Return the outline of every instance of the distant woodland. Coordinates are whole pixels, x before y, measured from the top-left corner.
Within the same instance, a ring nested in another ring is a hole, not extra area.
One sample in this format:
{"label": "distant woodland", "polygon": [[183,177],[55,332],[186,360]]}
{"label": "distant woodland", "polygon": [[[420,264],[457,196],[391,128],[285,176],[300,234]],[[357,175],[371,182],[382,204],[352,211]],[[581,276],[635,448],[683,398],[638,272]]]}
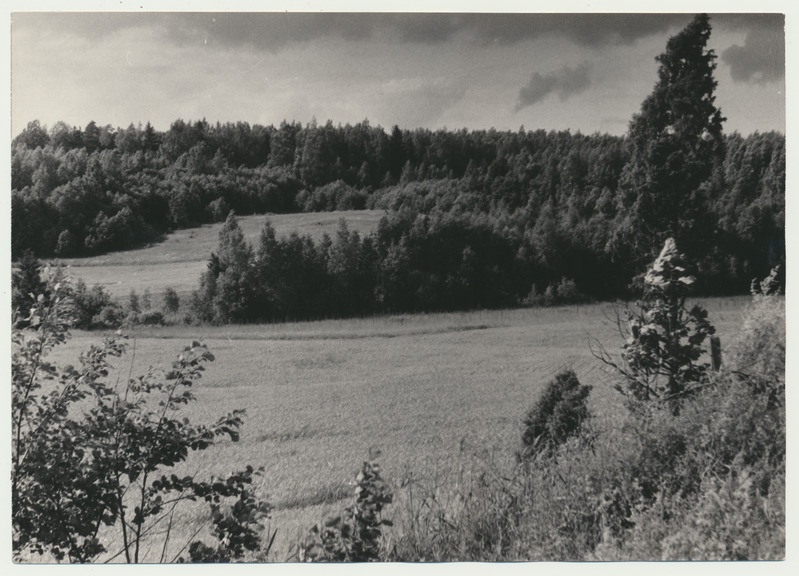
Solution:
{"label": "distant woodland", "polygon": [[[395,126],[390,133],[365,121],[355,125],[281,123],[280,127],[176,121],[163,133],[149,126],[115,129],[92,122],[82,129],[58,123],[48,130],[34,121],[14,139],[12,147],[12,256],[17,259],[27,248],[40,256],[78,256],[125,249],[155,240],[166,231],[224,220],[232,209],[237,214],[385,208],[395,215],[384,229],[396,246],[414,251],[414,222],[424,222],[426,227],[456,229],[475,239],[459,247],[492,266],[514,265],[524,270],[514,291],[542,288],[563,277],[574,280],[583,293],[600,298],[618,294],[641,264],[624,234],[632,201],[621,180],[630,158],[629,138],[564,132],[527,131],[403,130]],[[715,196],[707,200],[701,221],[713,232],[712,249],[705,264],[706,292],[745,292],[752,277],[761,277],[784,259],[785,137],[780,133],[724,136],[723,184]],[[420,254],[421,265],[437,266]]]}

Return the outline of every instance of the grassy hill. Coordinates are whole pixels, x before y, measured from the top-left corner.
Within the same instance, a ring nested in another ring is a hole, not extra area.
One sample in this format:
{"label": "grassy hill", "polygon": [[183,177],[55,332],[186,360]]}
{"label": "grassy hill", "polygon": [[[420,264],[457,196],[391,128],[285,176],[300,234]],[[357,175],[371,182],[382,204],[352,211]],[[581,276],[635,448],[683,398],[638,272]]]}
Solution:
{"label": "grassy hill", "polygon": [[[166,287],[172,287],[180,294],[185,294],[196,288],[199,276],[205,267],[211,252],[216,250],[222,222],[169,233],[162,242],[137,249],[91,257],[59,260],[62,265],[70,266],[70,273],[74,280],[81,279],[88,285],[100,284],[105,286],[113,297],[120,298],[127,296],[132,288],[141,294],[147,288],[155,296],[160,295]],[[380,210],[340,211],[313,213],[256,215],[239,217],[239,224],[249,242],[257,246],[260,233],[267,220],[271,222],[278,236],[290,235],[293,231],[303,235],[310,235],[317,241],[325,233],[334,236],[341,219],[345,220],[351,230],[357,230],[362,236],[375,229],[384,212]]]}

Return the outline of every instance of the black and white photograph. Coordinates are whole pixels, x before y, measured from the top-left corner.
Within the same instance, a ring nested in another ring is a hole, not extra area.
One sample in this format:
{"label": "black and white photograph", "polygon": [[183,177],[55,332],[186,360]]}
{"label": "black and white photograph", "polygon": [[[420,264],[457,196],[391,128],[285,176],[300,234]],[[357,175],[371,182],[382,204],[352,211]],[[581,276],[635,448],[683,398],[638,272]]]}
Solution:
{"label": "black and white photograph", "polygon": [[686,560],[787,571],[786,519],[790,513],[786,386],[786,260],[786,136],[793,114],[785,96],[795,20],[787,2],[575,3],[300,3],[12,2],[8,15],[9,106],[6,223],[10,401],[5,481],[7,563],[15,567],[81,563],[112,564],[238,563],[286,568],[295,563],[380,563],[384,567],[484,563],[527,570],[627,563],[682,570]]}

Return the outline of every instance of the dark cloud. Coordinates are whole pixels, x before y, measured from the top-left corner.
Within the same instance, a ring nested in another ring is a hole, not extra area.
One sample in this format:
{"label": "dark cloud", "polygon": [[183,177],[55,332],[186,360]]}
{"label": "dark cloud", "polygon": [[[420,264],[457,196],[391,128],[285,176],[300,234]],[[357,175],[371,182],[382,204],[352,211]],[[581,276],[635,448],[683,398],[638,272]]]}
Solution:
{"label": "dark cloud", "polygon": [[410,14],[370,15],[372,25],[376,31],[376,35],[398,36],[401,41],[410,43],[437,44],[448,40],[459,31],[460,26],[457,17],[449,17],[445,15],[408,13]]}
{"label": "dark cloud", "polygon": [[747,29],[744,45],[733,45],[721,52],[721,60],[730,67],[730,73],[733,81],[763,84],[781,80],[785,73],[785,49],[784,16],[780,14],[772,15],[732,15],[740,18],[732,18],[727,22],[721,21],[732,29]]}
{"label": "dark cloud", "polygon": [[462,16],[462,28],[484,43],[510,44],[542,36],[564,36],[579,44],[595,47],[604,45],[623,44],[631,44],[641,38],[660,33],[664,33],[675,27],[685,25],[690,19],[690,15],[679,14],[602,14],[567,13],[563,14],[472,14]]}
{"label": "dark cloud", "polygon": [[784,31],[784,26],[785,18],[783,14],[777,13],[729,13],[725,14],[711,14],[711,24],[716,28],[720,28],[729,30],[746,31],[757,28],[762,28]]}
{"label": "dark cloud", "polygon": [[232,12],[210,13],[77,13],[16,13],[11,20],[20,27],[69,31],[84,36],[104,36],[124,28],[140,26],[154,26],[178,42],[223,45],[250,45],[270,50],[277,50],[289,44],[324,38],[340,38],[354,40],[366,38],[384,38],[391,41],[434,45],[448,41],[457,35],[482,45],[497,44],[511,44],[542,36],[565,36],[580,44],[592,46],[635,42],[639,38],[665,31],[688,22],[691,15],[679,14],[522,14],[384,13],[240,13]]}
{"label": "dark cloud", "polygon": [[120,30],[144,25],[151,26],[162,26],[166,20],[164,14],[154,13],[87,12],[42,12],[32,13],[18,12],[11,15],[12,33],[27,30],[31,30],[43,34],[54,32],[60,32],[71,33],[82,37],[95,38],[110,35]]}
{"label": "dark cloud", "polygon": [[525,107],[533,105],[541,101],[551,94],[557,94],[563,102],[571,96],[586,91],[590,85],[591,81],[590,77],[591,67],[587,62],[574,68],[566,66],[549,74],[534,73],[529,83],[520,90],[518,102],[516,109],[517,111]]}
{"label": "dark cloud", "polygon": [[512,44],[543,36],[565,36],[580,44],[591,46],[632,43],[643,37],[667,31],[690,21],[690,15],[680,14],[513,14],[367,13],[286,13],[181,15],[181,19],[192,24],[184,29],[196,37],[205,34],[223,44],[247,43],[272,49],[276,49],[290,43],[324,37],[359,38],[383,38],[394,41],[434,45],[452,40],[457,35],[482,45],[497,44]]}
{"label": "dark cloud", "polygon": [[172,15],[169,21],[169,31],[175,39],[184,43],[193,43],[198,42],[222,46],[250,45],[274,51],[290,44],[306,42],[319,38],[340,38],[350,40],[358,40],[371,37],[373,28],[367,20],[355,19],[346,14],[310,13],[301,14],[295,13],[205,13]]}
{"label": "dark cloud", "polygon": [[336,37],[353,40],[369,37],[373,34],[375,15],[365,14],[359,18],[349,14],[309,13],[251,13],[233,12],[213,13],[185,12],[177,13],[161,12],[139,13],[104,12],[52,12],[48,13],[13,13],[12,18],[12,31],[32,30],[40,33],[65,32],[88,38],[104,37],[125,29],[144,27],[155,29],[174,41],[183,44],[213,44],[219,46],[253,45],[257,47],[276,50],[288,44],[304,42],[323,37]]}
{"label": "dark cloud", "polygon": [[[120,29],[143,26],[154,28],[179,43],[213,45],[221,47],[247,45],[274,52],[288,45],[324,38],[355,40],[370,38],[395,42],[437,45],[457,38],[480,45],[509,45],[543,36],[564,37],[584,46],[597,47],[608,45],[631,44],[644,37],[672,33],[690,22],[693,14],[677,13],[565,13],[559,14],[507,13],[376,13],[194,12],[166,13],[80,12],[60,13],[12,13],[12,30],[27,28],[40,32],[67,31],[86,37],[98,37],[114,33]],[[743,48],[754,52],[758,31],[782,29],[783,20],[780,14],[725,14],[711,17],[711,24],[753,33],[753,47]]]}

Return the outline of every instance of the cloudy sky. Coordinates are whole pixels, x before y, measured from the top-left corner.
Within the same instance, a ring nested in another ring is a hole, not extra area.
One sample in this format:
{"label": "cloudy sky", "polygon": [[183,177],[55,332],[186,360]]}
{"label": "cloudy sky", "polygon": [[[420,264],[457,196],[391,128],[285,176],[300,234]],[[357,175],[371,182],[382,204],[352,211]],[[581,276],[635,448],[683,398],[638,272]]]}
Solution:
{"label": "cloudy sky", "polygon": [[[11,13],[12,133],[16,134],[33,118],[49,126],[59,120],[82,127],[90,121],[117,126],[149,122],[164,130],[176,119],[277,124],[284,120],[354,123],[367,118],[372,125],[434,128],[561,129],[622,134],[656,81],[656,56],[664,51],[667,39],[690,21],[692,14],[648,14],[264,13],[197,12],[193,13]],[[785,40],[782,14],[711,14],[711,47],[717,52],[717,102],[727,119],[725,131],[785,130]]]}

